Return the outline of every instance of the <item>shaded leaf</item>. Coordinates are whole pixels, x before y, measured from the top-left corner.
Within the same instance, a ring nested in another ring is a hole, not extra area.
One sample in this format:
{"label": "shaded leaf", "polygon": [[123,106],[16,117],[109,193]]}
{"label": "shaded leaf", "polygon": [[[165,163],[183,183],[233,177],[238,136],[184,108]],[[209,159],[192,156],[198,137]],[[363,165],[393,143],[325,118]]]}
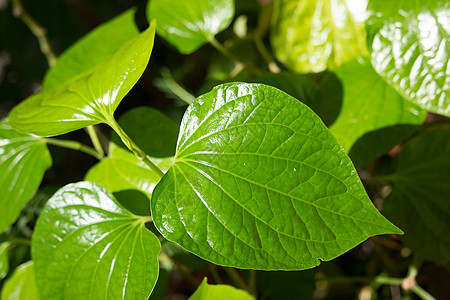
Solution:
{"label": "shaded leaf", "polygon": [[[160,179],[159,175],[152,171],[145,163],[141,161],[132,153],[117,146],[113,143],[110,143],[110,150],[109,155],[91,168],[85,176],[85,180],[99,183],[106,187],[111,192],[115,192],[133,189],[139,190],[151,197],[153,190]],[[169,168],[172,162],[173,158],[165,158],[161,159],[155,158],[150,158],[152,162],[156,164],[161,169],[165,171]]]}
{"label": "shaded leaf", "polygon": [[384,202],[384,211],[405,230],[405,234],[403,238],[406,245],[412,249],[416,255],[434,261],[450,261],[450,237],[448,233],[450,229],[450,203],[449,199],[450,191],[450,127],[447,123],[446,128],[427,132],[412,139],[406,143],[398,159],[396,172],[388,178],[394,183],[392,192]]}
{"label": "shaded leaf", "polygon": [[334,69],[343,63],[356,57],[367,53],[364,25],[367,4],[367,0],[352,1],[344,0],[275,0],[274,13],[271,34],[271,41],[276,57],[289,68],[297,72],[305,73],[314,72],[320,72],[326,69]]}
{"label": "shaded leaf", "polygon": [[261,288],[263,292],[261,296],[262,299],[273,300],[312,299],[312,294],[315,289],[315,279],[316,269],[312,270],[308,270],[293,272],[269,271],[260,271],[256,273],[257,285]]}
{"label": "shaded leaf", "polygon": [[[175,153],[176,144],[179,128],[174,122],[159,111],[148,107],[143,106],[129,110],[119,118],[118,122],[121,127],[140,148],[148,155],[152,157],[166,157],[173,156]],[[112,138],[112,141],[126,149],[118,135],[114,134]]]}
{"label": "shaded leaf", "polygon": [[311,268],[319,264],[319,260],[331,260],[373,235],[387,233],[401,233],[398,229],[381,216],[367,196],[350,160],[318,117],[308,107],[278,89],[260,84],[233,83],[219,86],[194,101],[188,109],[183,119],[174,163],[154,190],[151,206],[155,226],[168,239],[176,242],[189,251],[207,260],[217,264],[242,268],[297,270]]}
{"label": "shaded leaf", "polygon": [[226,300],[230,299],[237,300],[254,300],[255,298],[245,291],[241,290],[229,285],[220,284],[216,285],[209,285],[205,277],[201,284],[193,295],[188,300]]}
{"label": "shaded leaf", "polygon": [[367,23],[369,49],[373,66],[378,73],[403,96],[425,109],[440,114],[450,116],[450,71],[449,67],[450,51],[450,2],[446,0],[427,0],[407,1],[371,0],[368,8],[370,13]]}
{"label": "shaded leaf", "polygon": [[2,289],[1,294],[1,300],[38,300],[39,296],[35,281],[34,265],[32,261],[29,261],[21,265],[16,268],[13,274],[5,283]]}
{"label": "shaded leaf", "polygon": [[1,280],[8,274],[9,270],[9,266],[8,251],[10,243],[8,242],[4,242],[0,244],[0,280]]}
{"label": "shaded leaf", "polygon": [[[342,82],[344,91],[344,95],[342,109],[336,121],[330,126],[330,130],[336,137],[345,150],[348,152],[359,138],[369,132],[390,126],[402,124],[405,125],[419,125],[425,120],[426,112],[414,104],[407,101],[392,88],[375,72],[367,59],[359,58],[343,65],[335,71]],[[400,135],[395,137],[394,141],[384,145],[380,140],[374,140],[370,142],[372,155],[371,160],[388,151],[394,146],[407,137],[407,136]]]}
{"label": "shaded leaf", "polygon": [[86,182],[80,182],[62,187],[47,203],[38,220],[32,241],[32,254],[36,269],[36,281],[41,297],[47,299],[144,299],[148,298],[157,280],[158,274],[158,262],[157,257],[160,250],[159,240],[143,226],[147,219],[132,214],[123,208],[106,189],[96,183]]}
{"label": "shaded leaf", "polygon": [[146,67],[152,50],[155,31],[155,23],[152,23],[147,30],[131,40],[93,69],[55,89],[33,95],[14,108],[9,115],[11,126],[22,132],[32,133],[41,136],[51,136],[65,133],[82,128],[86,126],[101,123],[111,124],[114,112],[120,102],[138,80]]}
{"label": "shaded leaf", "polygon": [[157,33],[172,45],[176,47],[178,51],[184,54],[188,54],[193,52],[206,43],[215,35],[228,27],[234,16],[234,0],[193,0],[189,1],[169,0],[150,0],[147,9],[147,15],[149,20],[156,19],[158,24],[157,29]]}
{"label": "shaded leaf", "polygon": [[71,80],[85,73],[91,73],[96,66],[120,49],[121,46],[137,36],[139,32],[135,24],[134,19],[135,9],[131,9],[94,29],[64,52],[58,59],[56,64],[46,74],[43,84],[43,90],[50,90]]}
{"label": "shaded leaf", "polygon": [[6,120],[0,121],[0,196],[0,210],[2,213],[0,220],[0,232],[2,232],[15,222],[26,202],[31,198],[38,188],[41,182],[45,172],[52,164],[52,160],[44,140],[38,138],[30,135],[20,133],[11,128],[8,124]]}

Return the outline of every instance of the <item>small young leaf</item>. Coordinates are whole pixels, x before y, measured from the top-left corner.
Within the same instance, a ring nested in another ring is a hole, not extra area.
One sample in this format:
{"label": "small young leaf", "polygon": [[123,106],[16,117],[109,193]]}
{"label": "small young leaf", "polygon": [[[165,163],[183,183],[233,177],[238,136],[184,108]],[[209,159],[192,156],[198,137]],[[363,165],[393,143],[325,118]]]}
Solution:
{"label": "small young leaf", "polygon": [[94,29],[64,52],[58,59],[56,65],[51,68],[47,73],[44,79],[43,86],[43,90],[50,90],[59,86],[85,73],[89,73],[99,64],[107,59],[111,55],[120,49],[120,47],[138,35],[139,33],[134,21],[134,17],[135,9],[131,9]]}
{"label": "small young leaf", "polygon": [[[146,164],[141,161],[132,153],[117,146],[113,143],[110,143],[109,150],[110,148],[109,156],[103,159],[89,170],[85,177],[85,180],[96,182],[103,185],[111,192],[116,192],[131,189],[136,189],[142,191],[151,198],[153,190],[160,179],[159,175],[152,171]],[[172,162],[173,158],[165,158],[161,159],[155,158],[151,158],[151,161],[157,165],[161,169],[165,171],[169,168]]]}
{"label": "small young leaf", "polygon": [[[401,96],[382,79],[373,69],[368,59],[359,58],[344,64],[335,71],[342,83],[345,92],[341,111],[336,121],[330,126],[330,130],[335,136],[346,151],[349,152],[355,142],[365,134],[372,131],[390,126],[402,124],[414,125],[418,126],[425,120],[426,112],[416,105],[406,100]],[[398,136],[397,139],[389,144],[382,144],[379,140],[371,142],[373,155],[370,159],[374,159],[387,151],[408,136]]]}
{"label": "small young leaf", "polygon": [[50,136],[62,134],[88,126],[100,123],[110,123],[114,112],[122,99],[134,85],[142,74],[148,63],[152,51],[156,24],[153,22],[148,29],[124,45],[92,70],[67,82],[63,85],[49,91],[36,94],[22,102],[11,111],[9,118],[10,125],[22,132],[32,133],[41,136]]}
{"label": "small young leaf", "polygon": [[188,1],[170,0],[150,0],[147,9],[147,15],[149,20],[156,19],[158,24],[157,29],[157,33],[171,44],[177,48],[180,53],[187,54],[192,53],[204,44],[212,37],[228,27],[234,16],[234,0],[192,0]]}
{"label": "small young leaf", "polygon": [[45,172],[52,164],[52,159],[45,143],[42,139],[29,135],[20,133],[11,128],[5,119],[0,124],[0,209],[1,213],[0,222],[0,233],[7,229],[9,226],[15,222],[25,204],[37,190],[41,182]]}
{"label": "small young leaf", "polygon": [[36,285],[35,278],[34,265],[32,261],[29,261],[19,266],[18,266],[13,274],[5,283],[2,289],[0,298],[3,300],[39,300],[39,296],[38,291]]}
{"label": "small young leaf", "polygon": [[154,190],[151,206],[154,224],[165,237],[197,255],[216,264],[241,268],[297,270],[311,268],[319,264],[319,260],[330,260],[340,255],[371,236],[378,234],[401,232],[377,211],[367,196],[349,158],[319,118],[305,105],[278,89],[260,84],[231,83],[219,86],[194,101],[188,109],[183,119],[174,163]]}
{"label": "small young leaf", "polygon": [[275,1],[274,14],[271,32],[271,41],[277,58],[289,68],[299,73],[319,72],[329,69],[333,69],[353,58],[367,53],[364,26],[366,12],[367,0],[354,1],[350,4],[345,0],[281,0]]}
{"label": "small young leaf", "polygon": [[237,289],[233,286],[221,284],[215,285],[208,285],[206,277],[196,291],[188,300],[226,300],[230,299],[237,300],[254,300],[255,298],[243,290]]}
{"label": "small young leaf", "polygon": [[8,251],[10,243],[8,242],[4,242],[0,244],[0,280],[2,280],[7,274],[9,270],[9,266]]}
{"label": "small young leaf", "polygon": [[432,130],[416,137],[406,143],[399,157],[396,172],[390,177],[394,185],[393,190],[384,203],[383,208],[386,213],[404,229],[405,233],[403,237],[405,244],[413,250],[415,254],[423,258],[435,261],[450,261],[450,222],[450,203],[449,199],[450,191],[450,126],[446,126],[443,130]]}
{"label": "small young leaf", "polygon": [[[175,155],[176,144],[179,128],[173,121],[157,110],[143,106],[129,110],[119,118],[118,122],[121,127],[140,148],[148,155],[152,157],[167,157]],[[118,135],[113,134],[111,141],[126,149]]]}
{"label": "small young leaf", "polygon": [[370,16],[367,23],[369,49],[373,66],[380,75],[401,94],[407,99],[427,110],[450,117],[450,73],[449,69],[450,59],[450,2],[446,0],[422,0],[410,1],[372,0],[369,5]]}
{"label": "small young leaf", "polygon": [[80,182],[62,187],[47,203],[38,220],[33,237],[32,254],[36,270],[36,282],[43,299],[147,299],[156,283],[158,275],[158,262],[157,258],[160,248],[159,240],[144,226],[145,218],[136,216],[124,209],[105,188],[95,183],[87,182]]}

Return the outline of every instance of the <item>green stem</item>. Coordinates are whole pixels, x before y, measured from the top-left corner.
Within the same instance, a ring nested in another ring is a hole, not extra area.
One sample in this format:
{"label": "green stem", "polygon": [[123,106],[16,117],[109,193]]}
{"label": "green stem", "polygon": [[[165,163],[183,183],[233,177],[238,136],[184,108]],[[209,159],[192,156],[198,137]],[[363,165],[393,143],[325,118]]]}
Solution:
{"label": "green stem", "polygon": [[40,25],[37,21],[32,18],[30,14],[26,11],[21,1],[19,0],[12,0],[13,14],[14,16],[21,19],[27,26],[38,40],[40,47],[41,51],[45,56],[50,67],[54,66],[56,62],[56,56],[53,51],[46,34],[47,32],[45,28]]}
{"label": "green stem", "polygon": [[92,143],[99,156],[102,158],[105,154],[102,146],[95,129],[93,125],[90,125],[86,127],[86,128],[89,135]]}
{"label": "green stem", "polygon": [[160,169],[152,162],[150,160],[146,154],[140,148],[124,131],[116,121],[114,118],[110,118],[107,122],[111,127],[119,136],[124,144],[126,145],[128,149],[136,155],[138,159],[142,161],[148,166],[161,178],[165,175],[164,174],[161,169]]}
{"label": "green stem", "polygon": [[436,298],[435,298],[430,294],[418,285],[415,285],[411,290],[418,296],[422,299],[425,300],[436,300]]}
{"label": "green stem", "polygon": [[236,63],[244,65],[245,67],[253,73],[257,75],[262,73],[262,71],[257,67],[255,65],[243,62],[232,53],[224,46],[212,35],[208,38],[209,43],[217,50],[232,61]]}
{"label": "green stem", "polygon": [[13,244],[20,244],[29,245],[30,247],[31,243],[31,240],[26,238],[14,237],[10,237],[9,240],[10,243]]}
{"label": "green stem", "polygon": [[237,287],[245,290],[252,294],[252,292],[250,288],[246,282],[241,277],[236,269],[228,267],[225,267],[224,269],[230,278],[234,283]]}
{"label": "green stem", "polygon": [[269,70],[273,73],[280,73],[281,71],[280,67],[274,62],[264,44],[260,36],[255,35],[253,39],[257,49],[263,58],[266,62]]}
{"label": "green stem", "polygon": [[69,149],[80,151],[95,157],[100,160],[102,157],[96,150],[77,141],[69,140],[63,140],[51,138],[44,138],[43,140],[48,144],[57,146]]}

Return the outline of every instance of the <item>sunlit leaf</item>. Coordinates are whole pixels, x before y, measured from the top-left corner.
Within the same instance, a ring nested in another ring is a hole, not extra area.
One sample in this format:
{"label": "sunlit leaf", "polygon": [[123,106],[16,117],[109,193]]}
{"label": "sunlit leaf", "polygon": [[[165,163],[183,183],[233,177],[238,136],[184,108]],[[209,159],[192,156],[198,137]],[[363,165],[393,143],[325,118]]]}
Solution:
{"label": "sunlit leaf", "polygon": [[305,73],[322,71],[326,69],[334,69],[343,63],[356,57],[367,53],[364,25],[366,14],[367,0],[275,0],[273,22],[271,32],[271,41],[277,58],[289,68],[297,72]]}
{"label": "sunlit leaf", "polygon": [[32,133],[41,136],[49,136],[62,134],[91,125],[102,123],[112,123],[113,114],[122,99],[134,85],[142,74],[148,63],[152,49],[155,31],[155,23],[152,23],[148,29],[124,45],[90,71],[67,82],[63,85],[49,91],[36,94],[27,99],[14,108],[9,115],[10,125],[22,132]]}
{"label": "sunlit leaf", "polygon": [[10,243],[8,242],[2,242],[4,243],[0,243],[0,280],[2,280],[7,274],[9,270],[9,264],[8,251]]}
{"label": "sunlit leaf", "polygon": [[134,17],[135,9],[130,9],[112,20],[101,25],[93,30],[65,51],[58,59],[56,65],[49,70],[46,75],[43,84],[43,90],[50,90],[71,80],[83,74],[92,72],[95,67],[106,59],[120,49],[120,47],[138,35],[139,33],[134,21]]}
{"label": "sunlit leaf", "polygon": [[[96,182],[101,184],[107,188],[110,192],[117,192],[132,189],[136,189],[145,193],[150,197],[156,185],[160,179],[159,175],[150,169],[146,164],[141,161],[132,153],[117,146],[113,143],[110,143],[110,151],[109,155],[91,168],[86,175],[85,180]],[[161,159],[155,158],[151,158],[151,161],[161,169],[165,171],[169,168],[172,162],[173,158],[165,158]]]}
{"label": "sunlit leaf", "polygon": [[449,199],[450,191],[450,129],[448,125],[442,129],[432,130],[416,137],[406,143],[398,159],[396,172],[388,178],[394,184],[392,192],[385,201],[383,206],[384,210],[405,232],[404,239],[406,245],[411,248],[416,255],[434,261],[450,261],[450,237],[448,233],[450,229],[450,203]]}
{"label": "sunlit leaf", "polygon": [[209,285],[206,278],[205,278],[194,294],[188,300],[226,300],[230,299],[237,300],[253,300],[256,299],[247,292],[243,290],[237,289],[232,286],[223,284],[215,285]]}
{"label": "sunlit leaf", "polygon": [[1,294],[1,300],[38,300],[39,296],[35,281],[34,263],[30,261],[21,265],[16,268],[13,274],[5,283],[2,289]]}
{"label": "sunlit leaf", "polygon": [[80,182],[67,185],[59,190],[47,203],[38,220],[33,237],[32,254],[36,270],[36,281],[41,297],[47,299],[147,299],[156,283],[158,275],[158,262],[157,257],[160,250],[159,240],[144,225],[146,218],[134,215],[124,209],[104,187],[90,182]]}
{"label": "sunlit leaf", "polygon": [[[336,70],[336,73],[343,85],[344,95],[341,111],[337,119],[329,128],[348,153],[356,141],[364,135],[372,131],[395,125],[420,125],[425,118],[426,112],[416,105],[406,100],[384,81],[373,69],[369,60],[360,58],[351,61],[343,65]],[[408,136],[401,135],[401,131],[394,139],[388,140],[373,139],[370,143],[370,161],[376,158],[390,149]],[[406,134],[411,132],[407,130]],[[366,152],[361,155],[367,155]],[[354,155],[359,156],[355,152]]]}
{"label": "sunlit leaf", "polygon": [[395,1],[385,0],[371,0],[369,7],[370,16],[367,23],[369,47],[372,63],[376,71],[403,96],[425,109],[440,114],[450,116],[450,21],[450,2],[446,0],[418,0],[414,1],[402,0]]}
{"label": "sunlit leaf", "polygon": [[170,0],[150,0],[147,9],[147,15],[149,20],[156,19],[158,24],[157,29],[157,33],[184,54],[188,54],[193,52],[206,43],[215,35],[228,27],[234,16],[234,0],[192,0],[188,1]]}
{"label": "sunlit leaf", "polygon": [[188,109],[183,119],[174,163],[154,190],[151,206],[154,224],[166,238],[177,243],[200,257],[217,264],[242,268],[298,270],[311,268],[319,264],[319,260],[331,260],[373,235],[387,233],[401,233],[398,229],[381,216],[368,198],[349,158],[319,118],[305,105],[278,89],[260,84],[233,83],[219,86],[194,101]]}
{"label": "sunlit leaf", "polygon": [[52,164],[52,160],[44,140],[38,138],[30,135],[20,133],[11,128],[5,119],[0,124],[0,209],[1,213],[0,222],[0,232],[2,232],[15,222],[26,202],[31,198],[38,188],[41,182],[45,172]]}

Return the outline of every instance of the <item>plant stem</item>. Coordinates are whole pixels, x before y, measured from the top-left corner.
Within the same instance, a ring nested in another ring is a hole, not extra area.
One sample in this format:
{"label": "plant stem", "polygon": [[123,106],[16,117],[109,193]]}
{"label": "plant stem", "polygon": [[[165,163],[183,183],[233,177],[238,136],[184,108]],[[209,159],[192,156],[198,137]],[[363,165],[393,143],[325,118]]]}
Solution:
{"label": "plant stem", "polygon": [[100,160],[102,157],[96,150],[77,141],[69,140],[63,140],[51,138],[44,138],[43,140],[48,144],[57,146],[69,149],[80,151],[95,157]]}
{"label": "plant stem", "polygon": [[90,125],[86,127],[86,128],[89,135],[92,143],[99,156],[102,158],[105,154],[102,146],[95,129],[93,125]]}
{"label": "plant stem", "polygon": [[239,274],[236,269],[229,267],[224,267],[224,269],[230,278],[234,283],[236,286],[247,291],[251,294],[253,294],[249,286],[248,285],[242,278]]}
{"label": "plant stem", "polygon": [[411,290],[412,291],[418,296],[422,299],[425,300],[436,300],[436,298],[435,298],[422,288],[419,285],[415,285]]}
{"label": "plant stem", "polygon": [[128,149],[136,155],[138,159],[142,161],[161,178],[165,175],[164,174],[161,169],[160,169],[152,162],[150,160],[146,154],[140,148],[124,131],[116,121],[114,118],[109,118],[109,120],[107,120],[108,125],[110,125],[113,130],[118,134],[122,141],[127,147]]}
{"label": "plant stem", "polygon": [[45,28],[43,27],[34,19],[31,16],[25,9],[21,1],[19,0],[12,0],[13,14],[14,16],[21,19],[27,26],[38,40],[40,47],[41,51],[45,56],[50,67],[54,66],[56,62],[56,56],[53,51],[46,34],[47,32]]}
{"label": "plant stem", "polygon": [[13,244],[20,244],[29,245],[30,247],[31,243],[31,240],[26,238],[16,237],[10,237],[9,240],[10,243]]}
{"label": "plant stem", "polygon": [[247,68],[254,74],[259,74],[263,72],[257,67],[255,65],[243,62],[232,53],[224,46],[212,35],[208,38],[209,43],[216,49],[221,53],[232,61],[236,63],[244,65]]}
{"label": "plant stem", "polygon": [[280,73],[281,71],[280,67],[273,61],[261,38],[262,37],[254,35],[254,39],[253,39],[257,49],[263,58],[266,62],[268,66],[268,69],[273,73]]}

